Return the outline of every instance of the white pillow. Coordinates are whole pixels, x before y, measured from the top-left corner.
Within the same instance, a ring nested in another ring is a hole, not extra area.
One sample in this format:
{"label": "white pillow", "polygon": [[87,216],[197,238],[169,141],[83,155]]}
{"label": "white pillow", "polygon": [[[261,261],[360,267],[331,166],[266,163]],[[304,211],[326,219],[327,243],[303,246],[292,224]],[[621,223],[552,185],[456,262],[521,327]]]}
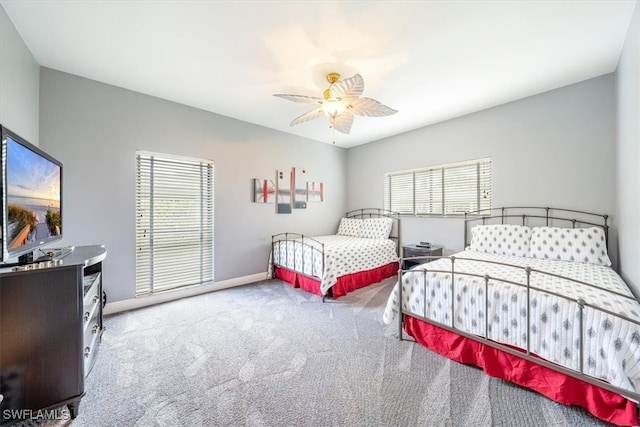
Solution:
{"label": "white pillow", "polygon": [[531,229],[526,226],[510,224],[491,224],[487,225],[477,225],[472,228],[472,237],[470,249],[479,252],[502,255],[519,256],[524,257],[528,255],[529,251],[529,241],[531,233]]}
{"label": "white pillow", "polygon": [[388,239],[392,229],[393,223],[393,219],[384,217],[379,218],[365,218],[363,221],[363,227],[361,232],[360,237],[374,239]]}
{"label": "white pillow", "polygon": [[532,233],[529,256],[533,258],[569,261],[607,266],[611,266],[611,262],[608,256],[605,238],[603,229],[599,227],[581,228],[541,227],[534,227]]}
{"label": "white pillow", "polygon": [[358,218],[342,218],[337,232],[338,235],[357,237],[359,237],[362,231],[363,225],[363,220]]}

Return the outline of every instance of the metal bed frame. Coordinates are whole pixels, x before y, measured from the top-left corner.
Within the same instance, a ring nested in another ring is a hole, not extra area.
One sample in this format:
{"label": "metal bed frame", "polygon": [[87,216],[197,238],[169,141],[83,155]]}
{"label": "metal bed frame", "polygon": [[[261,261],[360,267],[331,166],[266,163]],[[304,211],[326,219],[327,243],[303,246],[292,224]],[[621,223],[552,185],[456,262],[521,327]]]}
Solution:
{"label": "metal bed frame", "polygon": [[[530,339],[528,332],[526,349],[520,350],[487,338],[489,315],[485,316],[484,335],[475,335],[456,328],[453,321],[448,325],[417,315],[403,308],[402,286],[398,285],[398,340],[403,340],[404,316],[409,315],[420,320],[526,360],[621,395],[640,406],[640,393],[616,387],[605,381],[588,375],[584,373],[584,363],[585,353],[583,347],[584,342],[583,309],[588,307],[630,322],[639,327],[640,322],[588,303],[580,298],[576,299],[530,285],[531,274],[535,273],[566,280],[592,287],[592,284],[528,267],[523,267],[510,264],[488,261],[484,261],[454,256],[422,256],[401,259],[447,258],[451,259],[451,270],[429,269],[428,264],[411,270],[415,275],[416,269],[422,270],[424,275],[428,273],[451,273],[451,288],[453,292],[455,274],[484,279],[485,301],[485,313],[488,313],[487,305],[488,301],[487,295],[489,281],[506,283],[527,288],[527,307],[530,307],[530,296],[531,290],[543,292],[578,304],[580,336],[580,355],[578,371],[550,362],[535,356],[529,351]],[[466,248],[468,244],[469,227],[478,222],[484,224],[494,223],[508,224],[510,219],[519,219],[521,225],[531,225],[528,220],[535,219],[549,226],[560,226],[556,223],[570,223],[574,229],[577,226],[595,226],[603,228],[608,246],[608,215],[597,214],[574,210],[544,207],[504,207],[488,210],[465,213],[464,219],[465,223],[464,238]],[[497,264],[524,270],[526,274],[526,283],[521,283],[509,281],[487,275],[472,274],[456,271],[455,260],[461,260],[492,264]],[[637,298],[604,289],[598,287],[598,290],[640,302]],[[402,275],[410,270],[401,269],[398,273],[398,283],[402,284]],[[532,320],[527,309],[527,331],[531,330]],[[451,320],[454,316],[455,298],[452,298]],[[561,216],[567,213],[576,214],[581,218]],[[534,213],[509,213],[515,210],[522,211],[534,211]],[[594,218],[601,219],[598,224]]]}
{"label": "metal bed frame", "polygon": [[[476,222],[481,221],[483,225],[490,223],[498,223],[502,224],[513,223],[510,219],[517,219],[521,220],[520,225],[528,225],[527,219],[534,219],[543,220],[544,226],[552,226],[554,221],[563,224],[570,223],[574,229],[577,225],[602,227],[605,234],[605,242],[608,248],[609,229],[608,220],[608,215],[567,209],[546,207],[502,207],[491,209],[469,212],[464,213],[465,228],[464,229],[464,243],[465,247],[470,243],[468,237],[469,226]],[[557,215],[563,212],[581,215],[581,219],[561,217]],[[593,218],[602,219],[600,223],[593,222]],[[518,210],[524,213],[511,213],[512,210]],[[495,210],[500,212],[496,215],[492,214]],[[525,213],[530,211],[534,213]]]}
{"label": "metal bed frame", "polygon": [[[317,277],[306,274],[303,270],[303,265],[298,268],[292,269],[286,266],[288,263],[288,254],[285,250],[284,265],[276,263],[273,256],[275,245],[282,242],[299,241],[300,245],[294,247],[294,259],[298,248],[304,253],[305,248],[309,248],[311,254],[312,264],[319,257],[322,266],[321,271],[324,271],[324,244],[313,238],[299,233],[286,232],[272,235],[271,252],[271,271],[274,272],[276,267],[284,268],[306,277],[313,279],[322,279]],[[345,218],[374,218],[387,217],[393,219],[393,224],[389,238],[396,241],[396,253],[401,256],[400,227],[400,214],[396,212],[384,209],[376,208],[363,208],[361,209],[353,210],[346,213]],[[328,294],[322,297],[324,303],[326,297],[333,297]]]}

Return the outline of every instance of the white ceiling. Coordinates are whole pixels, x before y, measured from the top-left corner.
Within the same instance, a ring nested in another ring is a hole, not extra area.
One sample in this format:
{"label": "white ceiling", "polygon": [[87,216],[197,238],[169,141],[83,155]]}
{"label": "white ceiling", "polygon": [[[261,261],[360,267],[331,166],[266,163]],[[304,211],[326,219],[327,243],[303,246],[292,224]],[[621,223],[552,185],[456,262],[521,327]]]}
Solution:
{"label": "white ceiling", "polygon": [[290,120],[312,108],[271,96],[274,92],[319,96],[328,85],[323,77],[334,70],[346,77],[359,72],[365,79],[364,96],[371,97],[399,111],[394,115],[380,118],[356,117],[350,135],[336,134],[336,146],[351,147],[615,71],[637,0],[487,1],[256,1],[36,1],[0,0],[2,6],[40,65],[330,144],[333,136],[324,117],[290,128]]}

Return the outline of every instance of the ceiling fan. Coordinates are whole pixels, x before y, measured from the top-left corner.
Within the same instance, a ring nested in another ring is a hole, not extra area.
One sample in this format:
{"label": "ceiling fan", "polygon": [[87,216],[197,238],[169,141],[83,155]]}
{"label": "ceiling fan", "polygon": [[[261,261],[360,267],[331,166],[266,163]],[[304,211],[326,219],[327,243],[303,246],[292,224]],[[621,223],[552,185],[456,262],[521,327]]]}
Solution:
{"label": "ceiling fan", "polygon": [[354,115],[377,117],[392,115],[398,111],[373,99],[360,96],[364,89],[364,80],[360,74],[341,80],[341,74],[333,72],[327,75],[327,81],[331,84],[323,93],[323,97],[317,97],[301,95],[279,94],[274,94],[274,96],[286,99],[295,102],[309,104],[318,104],[317,108],[301,115],[294,119],[289,125],[293,126],[323,116],[328,117],[330,127],[344,134],[349,134],[353,123]]}

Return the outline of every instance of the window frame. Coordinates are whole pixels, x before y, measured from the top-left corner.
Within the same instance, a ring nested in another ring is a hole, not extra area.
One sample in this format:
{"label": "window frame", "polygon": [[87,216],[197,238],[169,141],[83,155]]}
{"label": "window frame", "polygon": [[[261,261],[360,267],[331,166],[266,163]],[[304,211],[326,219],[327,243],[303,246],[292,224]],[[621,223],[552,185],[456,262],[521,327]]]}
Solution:
{"label": "window frame", "polygon": [[[404,216],[427,217],[459,217],[464,216],[465,212],[490,212],[492,203],[492,162],[491,157],[477,159],[385,173],[383,185],[383,207]],[[465,209],[460,209],[460,205],[472,205]],[[475,192],[475,196],[472,200],[468,195]],[[425,186],[431,186],[431,191],[426,190]],[[401,194],[394,198],[394,191]],[[472,172],[475,176],[470,180]]]}
{"label": "window frame", "polygon": [[214,161],[136,150],[135,227],[136,236],[135,281],[135,297],[151,295],[213,283],[214,277]]}

